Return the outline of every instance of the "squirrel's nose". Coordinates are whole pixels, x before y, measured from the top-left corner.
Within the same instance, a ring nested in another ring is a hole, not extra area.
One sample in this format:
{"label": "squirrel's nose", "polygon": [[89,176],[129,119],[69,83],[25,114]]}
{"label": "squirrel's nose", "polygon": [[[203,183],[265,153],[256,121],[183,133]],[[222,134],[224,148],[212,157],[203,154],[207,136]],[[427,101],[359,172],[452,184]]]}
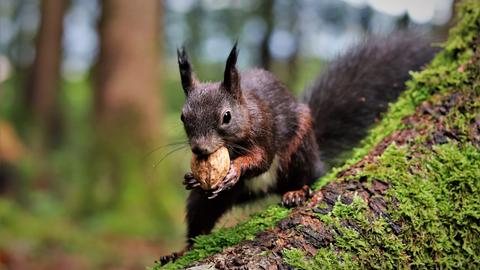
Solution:
{"label": "squirrel's nose", "polygon": [[193,145],[191,148],[192,152],[195,154],[200,156],[205,155],[209,155],[211,152],[208,148],[199,146],[200,145]]}
{"label": "squirrel's nose", "polygon": [[197,155],[200,156],[206,156],[210,154],[215,151],[216,147],[215,143],[214,142],[214,137],[210,136],[200,136],[202,137],[193,138],[190,140],[190,144],[192,152]]}

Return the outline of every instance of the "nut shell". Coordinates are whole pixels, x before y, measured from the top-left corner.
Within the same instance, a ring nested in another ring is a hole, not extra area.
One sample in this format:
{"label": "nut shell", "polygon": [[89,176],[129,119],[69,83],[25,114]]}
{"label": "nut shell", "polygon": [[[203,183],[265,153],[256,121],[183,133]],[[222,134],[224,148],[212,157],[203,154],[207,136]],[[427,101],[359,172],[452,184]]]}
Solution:
{"label": "nut shell", "polygon": [[216,151],[211,154],[207,157],[200,157],[194,154],[191,161],[191,167],[192,173],[196,180],[198,180],[202,189],[207,190],[215,189],[218,185],[224,178],[227,174],[230,166],[230,161],[228,149],[225,147],[221,147]]}

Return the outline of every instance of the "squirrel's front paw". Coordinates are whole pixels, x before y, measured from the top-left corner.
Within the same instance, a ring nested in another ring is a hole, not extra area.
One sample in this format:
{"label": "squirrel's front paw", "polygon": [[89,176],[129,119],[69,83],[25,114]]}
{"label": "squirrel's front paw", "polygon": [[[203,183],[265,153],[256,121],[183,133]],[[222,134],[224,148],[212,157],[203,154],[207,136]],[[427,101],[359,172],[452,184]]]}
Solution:
{"label": "squirrel's front paw", "polygon": [[233,161],[231,164],[228,172],[224,179],[222,180],[214,190],[210,191],[209,197],[207,198],[211,199],[215,198],[218,194],[224,191],[231,189],[238,181],[240,177],[239,170],[235,167]]}
{"label": "squirrel's front paw", "polygon": [[192,173],[186,173],[184,177],[183,185],[185,185],[185,187],[188,191],[189,190],[196,188],[200,186],[200,182],[196,179],[194,177]]}

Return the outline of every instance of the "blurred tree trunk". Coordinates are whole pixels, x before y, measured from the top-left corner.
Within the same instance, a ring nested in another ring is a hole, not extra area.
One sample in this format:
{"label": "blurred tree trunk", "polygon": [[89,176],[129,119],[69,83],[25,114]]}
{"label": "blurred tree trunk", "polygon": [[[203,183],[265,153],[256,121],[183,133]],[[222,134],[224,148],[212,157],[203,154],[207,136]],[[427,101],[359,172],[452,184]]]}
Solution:
{"label": "blurred tree trunk", "polygon": [[265,0],[261,2],[259,10],[260,16],[265,20],[266,28],[265,33],[261,42],[261,46],[260,61],[259,66],[265,69],[270,70],[272,63],[272,56],[269,47],[269,42],[273,31],[274,25],[274,10],[273,12],[274,4],[274,0]]}
{"label": "blurred tree trunk", "polygon": [[403,15],[396,20],[396,28],[400,30],[404,30],[408,28],[410,24],[410,18],[408,14],[408,13],[405,12]]}
{"label": "blurred tree trunk", "polygon": [[95,107],[98,127],[109,134],[124,135],[128,140],[135,139],[136,143],[148,145],[157,135],[157,130],[159,126],[159,41],[160,1],[144,0],[135,1],[127,0],[103,0],[102,13],[99,27],[100,39],[100,53],[97,69]]}
{"label": "blurred tree trunk", "polygon": [[145,188],[147,193],[152,189],[144,187],[145,183],[137,179],[146,179],[147,163],[142,160],[146,153],[152,149],[154,143],[158,143],[161,118],[159,107],[160,79],[160,48],[161,0],[103,0],[101,17],[99,22],[100,52],[95,72],[95,118],[97,141],[89,163],[93,173],[81,195],[83,202],[80,210],[80,214],[88,214],[94,211],[109,209],[140,203],[146,198],[130,197],[131,190]]}
{"label": "blurred tree trunk", "polygon": [[371,23],[374,12],[372,8],[368,5],[367,5],[360,10],[360,14],[359,23],[364,34],[369,34],[371,30]]}
{"label": "blurred tree trunk", "polygon": [[188,49],[189,54],[192,58],[194,60],[201,56],[201,52],[200,48],[199,43],[205,35],[203,24],[204,24],[205,11],[201,2],[197,1],[191,10],[186,17],[186,21],[190,30],[190,34],[185,38],[187,38],[184,42],[187,44],[184,44]]}
{"label": "blurred tree trunk", "polygon": [[299,28],[299,2],[292,1],[289,5],[288,14],[290,22],[289,25],[289,31],[293,36],[295,40],[295,47],[293,53],[288,57],[287,62],[288,84],[292,90],[298,78],[299,64],[299,52],[301,45],[301,31]]}
{"label": "blurred tree trunk", "polygon": [[60,67],[62,55],[62,47],[63,19],[68,2],[64,0],[45,0],[41,2],[41,19],[36,41],[36,52],[30,79],[27,88],[26,103],[33,116],[33,120],[39,124],[46,138],[41,138],[42,145],[47,138],[50,142],[54,141],[58,135],[58,131],[59,117],[57,99]]}

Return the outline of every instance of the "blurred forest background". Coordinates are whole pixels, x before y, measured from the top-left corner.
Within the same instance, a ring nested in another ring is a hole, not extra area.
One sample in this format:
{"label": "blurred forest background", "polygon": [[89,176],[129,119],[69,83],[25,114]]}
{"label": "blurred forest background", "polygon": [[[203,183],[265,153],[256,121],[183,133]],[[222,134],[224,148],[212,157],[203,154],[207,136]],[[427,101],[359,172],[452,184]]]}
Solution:
{"label": "blurred forest background", "polygon": [[[161,255],[182,248],[184,241],[184,202],[187,194],[181,183],[183,175],[189,168],[190,154],[179,118],[184,97],[179,80],[175,49],[184,44],[191,56],[197,73],[202,80],[218,80],[222,78],[224,62],[234,41],[238,39],[240,51],[239,68],[262,67],[271,70],[298,94],[321,70],[324,64],[369,33],[385,33],[404,28],[417,28],[444,36],[450,23],[455,0],[392,1],[388,0],[277,0],[164,0],[0,0],[0,269],[143,269]],[[243,218],[246,214],[239,212],[222,221],[220,226],[227,226]]]}

